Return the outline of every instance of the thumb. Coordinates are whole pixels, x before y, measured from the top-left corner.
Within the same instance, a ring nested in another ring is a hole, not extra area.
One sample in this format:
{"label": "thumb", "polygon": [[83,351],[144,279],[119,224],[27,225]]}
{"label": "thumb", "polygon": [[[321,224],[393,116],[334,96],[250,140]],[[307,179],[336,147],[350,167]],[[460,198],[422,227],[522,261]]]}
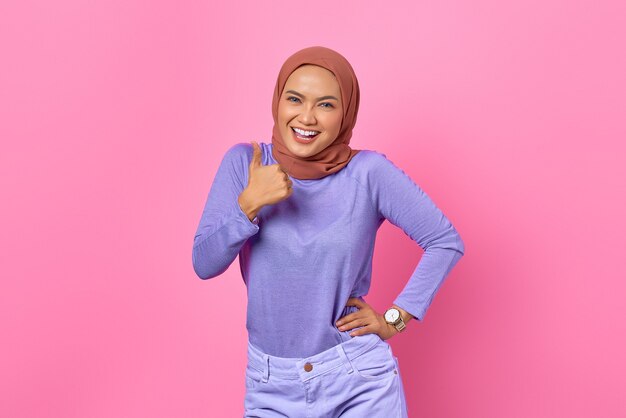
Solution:
{"label": "thumb", "polygon": [[261,166],[262,164],[261,160],[262,154],[260,147],[257,142],[253,141],[252,140],[253,150],[253,154],[252,159],[249,166],[250,169]]}

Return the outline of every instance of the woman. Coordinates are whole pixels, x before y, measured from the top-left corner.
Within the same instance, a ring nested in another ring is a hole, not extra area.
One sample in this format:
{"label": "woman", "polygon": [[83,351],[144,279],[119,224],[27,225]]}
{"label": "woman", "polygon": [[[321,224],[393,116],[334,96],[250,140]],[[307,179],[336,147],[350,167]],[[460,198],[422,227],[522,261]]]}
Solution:
{"label": "woman", "polygon": [[[454,227],[423,191],[382,153],[348,147],[359,108],[359,85],[350,63],[340,54],[328,48],[317,46],[302,49],[288,58],[279,72],[272,104],[274,123],[271,143],[237,143],[227,151],[215,176],[194,241],[192,263],[199,278],[208,279],[223,274],[237,255],[247,292],[248,363],[246,373],[245,417],[407,417],[407,407],[397,360],[386,340],[402,330],[414,316],[420,321],[445,278],[464,253],[464,244]],[[396,225],[425,250],[411,278],[385,314],[376,313],[362,298],[369,291],[376,232],[385,219]]]}

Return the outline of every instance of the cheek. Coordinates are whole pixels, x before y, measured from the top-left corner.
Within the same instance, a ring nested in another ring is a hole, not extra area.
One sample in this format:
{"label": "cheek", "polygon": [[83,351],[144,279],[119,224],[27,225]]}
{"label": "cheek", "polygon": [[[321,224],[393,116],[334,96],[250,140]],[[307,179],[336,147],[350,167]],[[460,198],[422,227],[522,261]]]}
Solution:
{"label": "cheek", "polygon": [[282,109],[282,111],[279,107],[278,111],[277,116],[278,123],[283,127],[292,119],[293,119],[293,114],[287,109]]}
{"label": "cheek", "polygon": [[339,117],[334,117],[331,122],[332,130],[333,132],[338,133],[341,127],[342,118],[341,116]]}
{"label": "cheek", "polygon": [[280,119],[284,119],[286,111],[286,110],[282,102],[280,102],[278,107],[277,110],[277,117],[280,121]]}

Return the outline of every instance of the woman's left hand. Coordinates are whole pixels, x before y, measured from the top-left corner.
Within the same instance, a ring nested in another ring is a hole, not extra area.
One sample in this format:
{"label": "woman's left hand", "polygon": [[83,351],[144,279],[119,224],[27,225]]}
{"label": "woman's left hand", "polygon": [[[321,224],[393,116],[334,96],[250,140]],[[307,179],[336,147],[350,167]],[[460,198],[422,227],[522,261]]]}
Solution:
{"label": "woman's left hand", "polygon": [[373,333],[378,334],[382,340],[387,340],[399,332],[395,327],[387,323],[383,315],[378,313],[368,304],[358,298],[349,298],[345,306],[355,306],[360,309],[339,319],[336,324],[340,331],[346,331],[361,326],[363,327],[350,333],[351,336],[363,335]]}

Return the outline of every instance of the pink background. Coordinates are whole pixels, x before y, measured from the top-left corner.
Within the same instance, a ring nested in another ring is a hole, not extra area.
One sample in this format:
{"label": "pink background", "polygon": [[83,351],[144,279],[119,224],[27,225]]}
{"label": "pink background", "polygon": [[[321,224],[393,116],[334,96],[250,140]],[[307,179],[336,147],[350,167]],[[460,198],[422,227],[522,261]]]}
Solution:
{"label": "pink background", "polygon": [[[224,275],[205,282],[195,276],[191,262],[192,239],[213,177],[224,152],[235,142],[271,141],[271,94],[280,65],[287,56],[304,46],[323,45],[338,50],[354,65],[362,88],[361,107],[351,146],[381,151],[419,183],[456,226],[466,243],[466,253],[438,293],[423,322],[411,321],[408,331],[389,340],[400,361],[411,417],[625,417],[626,352],[624,240],[625,223],[626,6],[620,1],[569,0],[392,2],[391,6],[353,1],[222,3],[118,0],[114,1],[17,1],[0,3],[0,184],[1,188],[0,417],[232,417],[243,415],[246,294],[236,261]],[[377,240],[372,291],[366,300],[381,313],[400,291],[422,255],[418,246],[394,226],[385,222]]]}

